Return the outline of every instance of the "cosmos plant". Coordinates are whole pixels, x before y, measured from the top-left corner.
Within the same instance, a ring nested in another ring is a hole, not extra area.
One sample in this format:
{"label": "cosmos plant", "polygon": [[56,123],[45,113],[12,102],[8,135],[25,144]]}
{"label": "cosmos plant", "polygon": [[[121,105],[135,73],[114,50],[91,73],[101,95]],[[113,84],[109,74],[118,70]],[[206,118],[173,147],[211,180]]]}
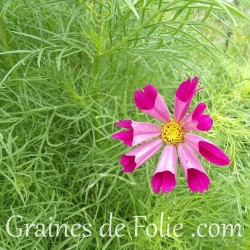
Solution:
{"label": "cosmos plant", "polygon": [[123,172],[132,172],[142,165],[152,157],[164,146],[154,174],[151,180],[152,188],[155,193],[160,193],[171,192],[176,185],[178,154],[189,188],[193,192],[197,191],[202,193],[209,188],[210,180],[196,154],[200,155],[210,162],[219,166],[224,166],[230,164],[230,160],[224,152],[215,145],[206,139],[190,132],[195,131],[208,131],[212,128],[213,120],[208,114],[203,114],[206,108],[206,104],[201,102],[196,106],[194,110],[187,114],[191,102],[193,97],[200,89],[196,89],[199,78],[195,77],[180,84],[175,94],[173,119],[166,104],[156,88],[152,85],[147,85],[141,90],[135,91],[134,100],[138,109],[161,122],[162,126],[155,125],[155,124],[130,120],[121,120],[115,123],[118,126],[125,129],[125,131],[118,132],[112,135],[113,138],[123,141],[126,145],[131,147],[138,146],[122,156],[120,162],[123,167]]}

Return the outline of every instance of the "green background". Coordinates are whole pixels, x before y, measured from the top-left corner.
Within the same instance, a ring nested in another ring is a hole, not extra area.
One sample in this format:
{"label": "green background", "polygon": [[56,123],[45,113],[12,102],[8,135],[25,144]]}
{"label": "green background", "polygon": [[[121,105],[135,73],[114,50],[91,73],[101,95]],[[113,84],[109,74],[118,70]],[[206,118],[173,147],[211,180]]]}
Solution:
{"label": "green background", "polygon": [[[0,0],[0,183],[1,187],[0,212],[0,249],[205,249],[250,249],[249,213],[250,197],[249,140],[250,61],[249,56],[249,4],[248,0],[231,3],[220,0],[166,1],[120,0],[94,1]],[[203,164],[212,181],[209,191],[203,194],[190,192],[180,166],[178,166],[177,186],[173,192],[155,195],[151,189],[150,180],[158,160],[159,154],[133,173],[124,174],[119,163],[120,156],[129,149],[119,142],[111,139],[111,134],[118,130],[113,123],[120,119],[132,119],[138,121],[154,121],[136,109],[133,100],[133,92],[149,83],[156,85],[172,113],[175,90],[182,81],[197,75],[205,89],[194,97],[191,109],[200,101],[208,103],[207,111],[214,120],[213,130],[202,135],[222,148],[232,160],[231,166],[220,168],[202,160]],[[58,237],[34,237],[34,229],[29,236],[10,237],[5,230],[5,225],[9,217],[16,214],[23,215],[23,222],[11,223],[11,231],[25,223],[43,223],[47,225],[52,221],[61,224],[92,223],[92,235],[87,238],[65,237],[62,232]],[[182,237],[147,237],[144,230],[139,230],[139,237],[134,237],[135,229],[133,215],[146,215],[148,222],[139,221],[145,226],[149,223],[158,223],[162,211],[170,220],[165,219],[163,223],[183,223]],[[191,237],[193,232],[200,223],[241,224],[243,233],[241,237],[220,234],[216,237]],[[109,219],[109,212],[113,212],[113,224],[125,223],[124,237],[100,237],[98,228]]]}

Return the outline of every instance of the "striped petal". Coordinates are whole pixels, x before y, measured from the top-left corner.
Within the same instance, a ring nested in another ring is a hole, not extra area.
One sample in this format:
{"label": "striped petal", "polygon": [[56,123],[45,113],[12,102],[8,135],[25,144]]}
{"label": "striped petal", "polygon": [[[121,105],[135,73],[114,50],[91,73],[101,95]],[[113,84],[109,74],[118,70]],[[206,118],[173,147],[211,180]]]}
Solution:
{"label": "striped petal", "polygon": [[155,137],[160,136],[162,128],[160,126],[150,123],[142,122],[138,122],[130,120],[121,120],[118,122],[116,122],[116,125],[121,127],[127,129],[126,131],[118,132],[112,135],[112,138],[119,139],[117,140],[122,140],[126,145],[130,146],[134,146],[144,141],[151,139]]}
{"label": "striped petal", "polygon": [[155,193],[159,193],[162,188],[162,193],[169,192],[173,190],[176,185],[177,164],[177,157],[176,148],[174,145],[168,144],[164,149],[161,155],[155,172],[151,180],[152,188]]}
{"label": "striped petal", "polygon": [[192,192],[196,192],[197,191],[201,193],[202,193],[206,190],[208,190],[210,184],[210,180],[203,167],[201,163],[197,157],[191,149],[183,143],[178,144],[178,152],[183,170],[187,180],[188,186]]}
{"label": "striped petal", "polygon": [[196,87],[198,83],[198,78],[196,77],[192,78],[194,79],[189,79],[186,81],[182,83],[181,83],[176,92],[175,97],[174,112],[174,116],[176,121],[181,121],[185,116],[188,110],[193,97],[196,92],[200,90],[196,90]]}
{"label": "striped petal", "polygon": [[136,148],[122,156],[120,162],[121,164],[124,168],[124,172],[132,172],[143,164],[147,161],[154,155],[157,153],[163,144],[164,143],[162,139],[156,139],[142,144]]}
{"label": "striped petal", "polygon": [[206,108],[206,104],[204,103],[199,103],[193,111],[182,121],[183,127],[186,131],[208,131],[212,128],[213,122],[212,118],[208,115],[204,114],[203,113]]}
{"label": "striped petal", "polygon": [[155,118],[164,123],[166,123],[170,121],[171,117],[170,118],[170,113],[167,106],[165,102],[157,90],[153,85],[148,85],[143,88],[143,90],[139,90],[135,91],[134,99],[137,107],[139,109],[150,116],[154,117]]}
{"label": "striped petal", "polygon": [[190,145],[192,149],[203,157],[207,160],[216,165],[221,166],[229,165],[230,164],[230,160],[229,158],[222,150],[212,143],[204,138],[194,134],[186,133],[184,137],[185,141]]}

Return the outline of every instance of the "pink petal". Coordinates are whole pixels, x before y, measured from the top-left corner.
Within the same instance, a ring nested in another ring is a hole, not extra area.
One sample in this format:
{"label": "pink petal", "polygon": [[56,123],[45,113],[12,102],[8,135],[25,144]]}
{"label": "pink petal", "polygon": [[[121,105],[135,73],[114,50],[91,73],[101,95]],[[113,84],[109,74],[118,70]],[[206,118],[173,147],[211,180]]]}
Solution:
{"label": "pink petal", "polygon": [[193,120],[188,123],[187,123],[182,127],[187,131],[208,131],[212,128],[213,124],[213,119],[208,115],[202,115],[198,121],[197,120]]}
{"label": "pink petal", "polygon": [[161,188],[163,193],[167,192],[171,192],[176,185],[177,164],[177,157],[176,148],[174,145],[168,144],[164,149],[161,155],[155,172],[151,180],[152,188],[155,193],[159,193]]}
{"label": "pink petal", "polygon": [[116,124],[116,125],[122,128],[128,128],[128,129],[132,128],[131,123],[132,125],[132,120],[120,120],[114,124]]}
{"label": "pink petal", "polygon": [[199,192],[203,194],[204,190],[208,190],[210,184],[210,180],[205,171],[201,163],[197,157],[184,143],[180,143],[178,146],[178,152],[183,170],[187,180],[188,185],[191,191],[194,192],[198,191]]}
{"label": "pink petal", "polygon": [[181,121],[185,116],[188,110],[192,99],[195,93],[197,92],[196,87],[198,83],[198,78],[196,77],[195,76],[192,80],[188,79],[188,80],[182,83],[181,83],[176,92],[175,96],[174,115],[176,121]]}
{"label": "pink petal", "polygon": [[151,123],[141,122],[137,122],[133,121],[132,123],[133,135],[133,139],[132,146],[136,145],[140,143],[149,139],[151,139],[157,136],[160,136],[162,127]]}
{"label": "pink petal", "polygon": [[211,115],[202,115],[202,117],[198,120],[197,129],[201,131],[208,131],[212,128],[213,124],[213,119],[209,116]]}
{"label": "pink petal", "polygon": [[182,83],[181,83],[176,92],[176,95],[178,99],[184,102],[186,102],[193,97],[194,92],[195,94],[196,87],[198,83],[198,78],[196,77],[195,76],[192,80],[188,79],[188,80]]}
{"label": "pink petal", "polygon": [[145,113],[165,123],[169,122],[171,118],[170,113],[166,105],[166,104],[161,96],[153,85],[148,85],[143,88],[143,90],[139,90],[135,91],[135,93],[134,98],[136,106]]}
{"label": "pink petal", "polygon": [[229,165],[230,164],[230,160],[228,157],[222,150],[212,143],[204,138],[194,134],[186,133],[184,136],[185,141],[199,154],[205,158],[207,160],[216,165],[221,166]]}
{"label": "pink petal", "polygon": [[124,168],[124,172],[132,172],[143,164],[147,161],[154,155],[156,154],[163,144],[164,143],[162,139],[156,139],[142,144],[136,148],[127,153],[122,156],[120,162],[121,164]]}
{"label": "pink petal", "polygon": [[122,120],[116,123],[117,125],[128,129],[128,130],[120,132],[118,132],[112,135],[112,138],[119,139],[117,140],[122,140],[126,145],[130,146],[134,146],[142,142],[153,138],[161,135],[161,127],[157,125],[150,123],[131,121],[133,120]]}
{"label": "pink petal", "polygon": [[129,156],[123,155],[121,158],[120,163],[124,168],[124,172],[133,172],[135,169],[136,165],[135,160],[135,156]]}
{"label": "pink petal", "polygon": [[206,108],[206,104],[204,103],[199,103],[196,107],[192,113],[192,119],[195,120],[199,120],[200,116],[202,115]]}
{"label": "pink petal", "polygon": [[198,121],[198,120],[203,113],[206,108],[206,104],[204,103],[199,103],[195,108],[188,116],[183,119],[182,124],[184,125],[194,120],[197,121]]}
{"label": "pink petal", "polygon": [[129,131],[125,131],[114,133],[112,136],[112,138],[120,140],[122,140],[124,143],[125,144],[129,146],[132,146],[133,138],[133,131],[131,130],[127,130]]}
{"label": "pink petal", "polygon": [[142,89],[144,90],[139,90],[135,91],[135,103],[137,107],[141,110],[148,110],[153,109],[155,105],[155,101],[157,97],[158,93],[157,89],[152,85],[147,85]]}
{"label": "pink petal", "polygon": [[206,107],[206,104],[204,103],[199,103],[193,111],[183,120],[182,125],[183,123],[183,128],[187,131],[208,131],[212,128],[213,122],[212,118],[208,115],[203,114],[204,111]]}
{"label": "pink petal", "polygon": [[188,169],[188,177],[187,179],[188,185],[191,191],[194,192],[198,191],[198,192],[202,193],[205,191],[203,190],[208,190],[210,184],[210,180],[208,176],[205,172],[202,172],[196,169],[192,168],[190,169]]}

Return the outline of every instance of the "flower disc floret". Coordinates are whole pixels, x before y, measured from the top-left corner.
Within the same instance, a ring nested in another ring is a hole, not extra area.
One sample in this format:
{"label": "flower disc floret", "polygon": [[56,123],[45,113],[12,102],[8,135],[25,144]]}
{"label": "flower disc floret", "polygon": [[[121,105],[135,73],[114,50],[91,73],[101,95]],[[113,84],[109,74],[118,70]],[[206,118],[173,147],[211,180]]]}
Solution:
{"label": "flower disc floret", "polygon": [[176,145],[185,141],[184,140],[185,131],[182,126],[180,122],[177,122],[173,120],[172,120],[168,123],[166,123],[162,126],[161,135],[162,140],[167,144],[172,144]]}

